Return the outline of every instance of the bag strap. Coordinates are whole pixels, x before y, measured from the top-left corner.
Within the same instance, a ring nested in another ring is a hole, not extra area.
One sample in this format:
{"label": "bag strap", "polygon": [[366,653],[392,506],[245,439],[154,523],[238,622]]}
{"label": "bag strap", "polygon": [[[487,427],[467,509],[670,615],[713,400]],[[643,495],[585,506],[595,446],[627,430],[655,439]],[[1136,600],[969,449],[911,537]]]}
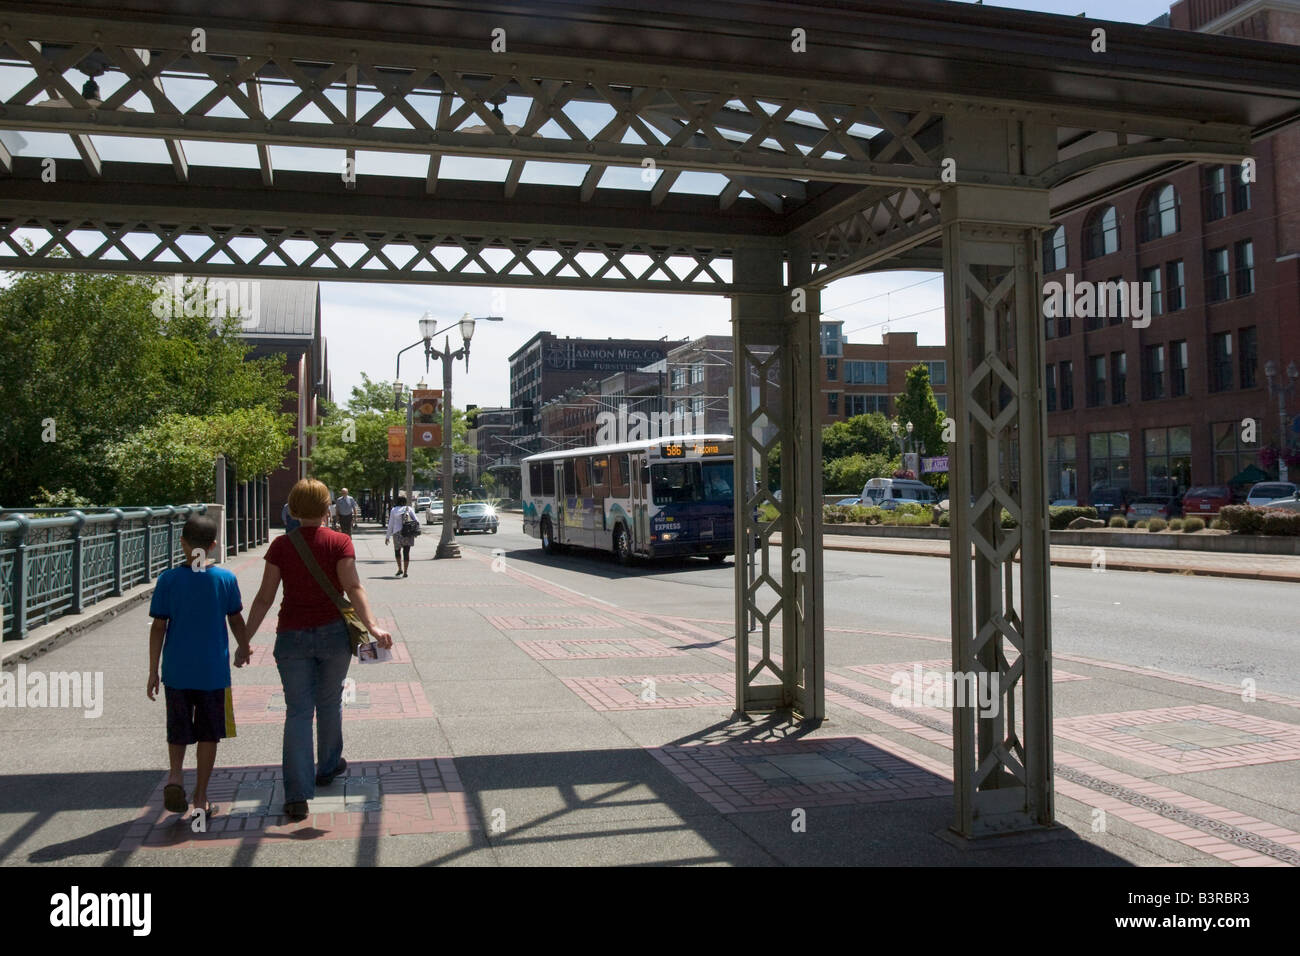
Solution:
{"label": "bag strap", "polygon": [[287,535],[293,544],[303,562],[318,584],[342,613],[347,605],[324,573],[301,534],[300,529],[296,528]]}

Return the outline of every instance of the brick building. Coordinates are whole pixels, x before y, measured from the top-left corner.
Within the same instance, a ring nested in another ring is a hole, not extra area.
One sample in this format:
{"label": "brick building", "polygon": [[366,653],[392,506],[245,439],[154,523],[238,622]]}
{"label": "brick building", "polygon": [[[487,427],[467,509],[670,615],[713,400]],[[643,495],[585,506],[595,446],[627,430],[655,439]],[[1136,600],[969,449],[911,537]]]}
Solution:
{"label": "brick building", "polygon": [[[1046,393],[1049,432],[1048,477],[1053,496],[1087,498],[1093,487],[1113,485],[1144,493],[1181,493],[1194,484],[1224,483],[1258,460],[1261,448],[1280,443],[1277,403],[1269,394],[1264,364],[1272,358],[1282,370],[1300,355],[1300,134],[1293,130],[1257,144],[1254,182],[1244,182],[1241,165],[1183,165],[1102,203],[1066,214],[1044,235],[1044,281],[1099,283],[1115,280],[1151,284],[1150,323],[1130,317],[1046,317]],[[1218,32],[1300,44],[1299,0],[1188,0],[1173,6],[1167,21],[1171,28]],[[1245,442],[1242,421],[1258,421],[1257,442]]]}
{"label": "brick building", "polygon": [[894,398],[905,390],[907,373],[918,364],[928,365],[930,380],[940,410],[947,409],[947,350],[945,346],[919,346],[916,332],[886,332],[880,344],[850,343],[844,340],[841,321],[823,320],[821,326],[822,348],[822,391],[825,397],[822,413],[823,425],[872,412],[879,412],[890,418],[894,413]]}

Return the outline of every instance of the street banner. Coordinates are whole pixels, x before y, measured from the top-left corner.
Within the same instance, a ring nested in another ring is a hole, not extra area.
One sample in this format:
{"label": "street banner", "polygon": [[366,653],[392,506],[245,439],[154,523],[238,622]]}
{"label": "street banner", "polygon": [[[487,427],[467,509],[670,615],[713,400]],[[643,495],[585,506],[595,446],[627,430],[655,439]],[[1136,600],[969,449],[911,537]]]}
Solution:
{"label": "street banner", "polygon": [[948,473],[948,456],[943,457],[925,458],[921,459],[921,473]]}
{"label": "street banner", "polygon": [[406,458],[406,428],[402,426],[389,426],[388,431],[388,462],[404,462]]}
{"label": "street banner", "polygon": [[415,389],[412,393],[413,434],[415,447],[440,447],[442,444],[443,390],[425,390]]}

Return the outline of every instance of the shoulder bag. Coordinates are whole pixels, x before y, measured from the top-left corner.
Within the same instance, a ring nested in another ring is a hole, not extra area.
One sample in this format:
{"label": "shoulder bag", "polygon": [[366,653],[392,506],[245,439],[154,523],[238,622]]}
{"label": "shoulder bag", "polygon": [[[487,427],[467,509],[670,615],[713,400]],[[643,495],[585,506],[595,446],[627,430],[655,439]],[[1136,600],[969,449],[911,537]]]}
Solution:
{"label": "shoulder bag", "polygon": [[355,609],[346,596],[339,594],[323,571],[299,531],[295,529],[288,536],[309,571],[318,584],[339,610],[348,628],[351,653],[355,654],[358,648],[375,641],[359,618]]}
{"label": "shoulder bag", "polygon": [[402,519],[401,532],[404,536],[412,538],[418,536],[422,533],[419,523],[410,511],[408,506],[408,510],[404,512]]}

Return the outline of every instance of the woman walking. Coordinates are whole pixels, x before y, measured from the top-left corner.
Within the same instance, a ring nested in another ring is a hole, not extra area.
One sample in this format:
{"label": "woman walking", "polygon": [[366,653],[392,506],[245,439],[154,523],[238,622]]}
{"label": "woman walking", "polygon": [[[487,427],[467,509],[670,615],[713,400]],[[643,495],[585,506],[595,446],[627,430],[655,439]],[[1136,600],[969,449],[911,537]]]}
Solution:
{"label": "woman walking", "polygon": [[387,545],[391,539],[393,544],[397,566],[397,577],[408,577],[410,550],[415,540],[415,534],[403,533],[408,518],[415,523],[416,534],[419,530],[418,519],[415,511],[407,505],[407,498],[403,495],[399,495],[394,506],[389,513],[385,541]]}
{"label": "woman walking", "polygon": [[[274,603],[281,580],[285,588],[278,619],[274,654],[287,702],[282,754],[285,798],[284,814],[294,821],[305,819],[317,786],[326,786],[347,769],[342,754],[342,687],[352,657],[348,629],[333,599],[324,591],[296,546],[295,534],[336,591],[346,593],[361,620],[382,648],[392,647],[391,635],[375,622],[358,575],[351,537],[321,526],[329,515],[329,490],[318,480],[304,478],[295,484],[289,495],[288,510],[302,525],[296,532],[277,537],[268,548],[263,582],[250,610],[246,633],[254,635]],[[313,714],[317,730],[316,761],[312,758]]]}

